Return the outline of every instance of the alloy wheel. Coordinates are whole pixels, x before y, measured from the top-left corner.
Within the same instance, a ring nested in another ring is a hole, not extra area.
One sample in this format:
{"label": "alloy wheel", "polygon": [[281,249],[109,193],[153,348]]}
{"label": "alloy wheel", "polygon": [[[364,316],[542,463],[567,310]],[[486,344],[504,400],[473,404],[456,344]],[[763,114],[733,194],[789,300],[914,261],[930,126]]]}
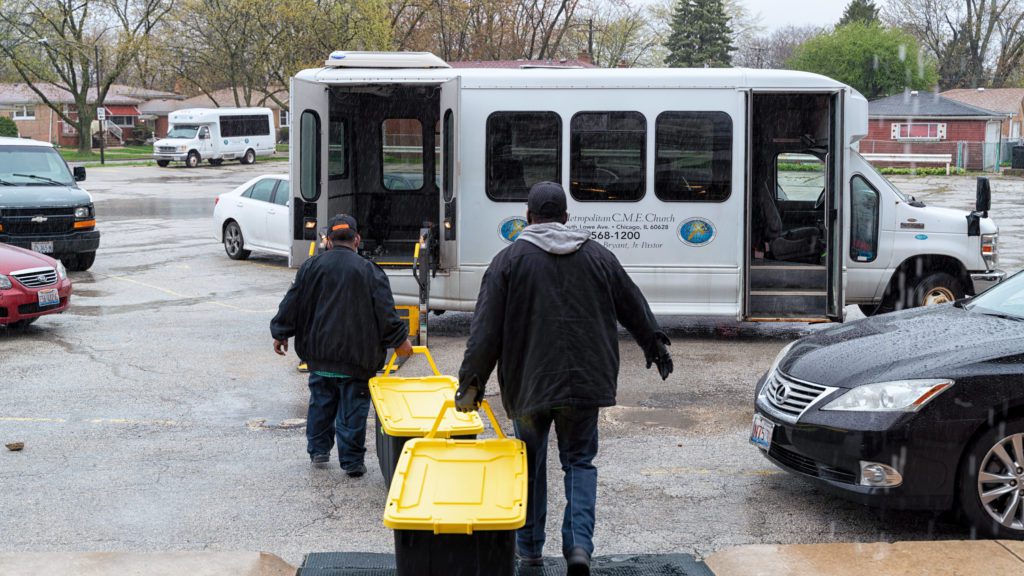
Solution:
{"label": "alloy wheel", "polygon": [[990,517],[1005,527],[1014,530],[1024,530],[1024,433],[1016,433],[999,440],[988,452],[982,460],[978,475],[978,495],[983,508]]}
{"label": "alloy wheel", "polygon": [[927,292],[924,299],[923,305],[928,306],[940,304],[944,304],[953,302],[957,299],[950,288],[941,287],[936,287]]}
{"label": "alloy wheel", "polygon": [[225,244],[229,254],[231,255],[235,255],[239,253],[242,247],[242,238],[240,230],[237,225],[229,225],[225,232]]}

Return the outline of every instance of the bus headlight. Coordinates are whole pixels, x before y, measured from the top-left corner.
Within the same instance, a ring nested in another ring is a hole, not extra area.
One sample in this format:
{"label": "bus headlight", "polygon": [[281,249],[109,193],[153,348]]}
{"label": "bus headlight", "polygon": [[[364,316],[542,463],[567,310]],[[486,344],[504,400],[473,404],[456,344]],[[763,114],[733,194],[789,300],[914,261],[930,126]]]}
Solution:
{"label": "bus headlight", "polygon": [[983,234],[981,237],[981,250],[982,256],[986,264],[988,270],[994,270],[998,263],[998,233],[993,234]]}

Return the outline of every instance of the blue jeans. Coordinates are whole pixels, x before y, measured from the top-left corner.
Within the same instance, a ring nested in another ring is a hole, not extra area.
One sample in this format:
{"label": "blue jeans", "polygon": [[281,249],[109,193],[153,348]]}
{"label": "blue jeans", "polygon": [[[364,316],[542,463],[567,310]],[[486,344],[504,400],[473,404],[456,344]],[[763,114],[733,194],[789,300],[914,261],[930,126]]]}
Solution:
{"label": "blue jeans", "polygon": [[595,521],[597,471],[592,462],[598,451],[598,408],[557,408],[514,419],[514,425],[517,437],[526,443],[527,450],[528,486],[526,524],[517,531],[517,550],[520,556],[535,558],[543,555],[547,506],[547,474],[546,470],[548,437],[552,422],[555,427],[561,465],[564,475],[566,502],[562,526],[562,555],[567,555],[573,548],[581,547],[589,554],[593,553],[593,536]]}
{"label": "blue jeans", "polygon": [[366,427],[370,401],[367,381],[350,378],[332,378],[310,373],[309,378],[310,399],[309,403],[306,432],[307,436],[307,451],[311,457],[316,454],[330,454],[337,438],[338,451],[341,467],[347,471],[352,470],[363,464],[366,451],[365,447]]}

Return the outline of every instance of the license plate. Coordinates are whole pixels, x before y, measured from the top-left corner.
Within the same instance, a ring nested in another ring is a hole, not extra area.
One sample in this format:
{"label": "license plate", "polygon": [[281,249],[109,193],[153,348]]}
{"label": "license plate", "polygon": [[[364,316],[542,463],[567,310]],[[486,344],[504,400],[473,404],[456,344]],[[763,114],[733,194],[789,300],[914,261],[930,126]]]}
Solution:
{"label": "license plate", "polygon": [[48,289],[46,290],[41,290],[38,294],[38,304],[40,308],[59,305],[60,301],[59,294],[57,289]]}
{"label": "license plate", "polygon": [[48,254],[53,254],[53,241],[47,241],[45,242],[31,242],[31,250],[41,253]]}
{"label": "license plate", "polygon": [[753,417],[753,424],[750,438],[750,442],[762,449],[766,451],[770,450],[775,424],[771,421],[756,413]]}

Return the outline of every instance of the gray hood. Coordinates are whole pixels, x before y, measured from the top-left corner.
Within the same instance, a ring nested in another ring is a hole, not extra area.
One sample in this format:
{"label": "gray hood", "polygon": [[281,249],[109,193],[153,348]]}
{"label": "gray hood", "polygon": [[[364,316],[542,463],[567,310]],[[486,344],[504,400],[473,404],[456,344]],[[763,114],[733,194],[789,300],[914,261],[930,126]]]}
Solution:
{"label": "gray hood", "polygon": [[560,223],[543,223],[526,226],[517,239],[529,242],[552,254],[559,255],[571,254],[579,250],[586,241],[590,239],[590,232],[570,228]]}

